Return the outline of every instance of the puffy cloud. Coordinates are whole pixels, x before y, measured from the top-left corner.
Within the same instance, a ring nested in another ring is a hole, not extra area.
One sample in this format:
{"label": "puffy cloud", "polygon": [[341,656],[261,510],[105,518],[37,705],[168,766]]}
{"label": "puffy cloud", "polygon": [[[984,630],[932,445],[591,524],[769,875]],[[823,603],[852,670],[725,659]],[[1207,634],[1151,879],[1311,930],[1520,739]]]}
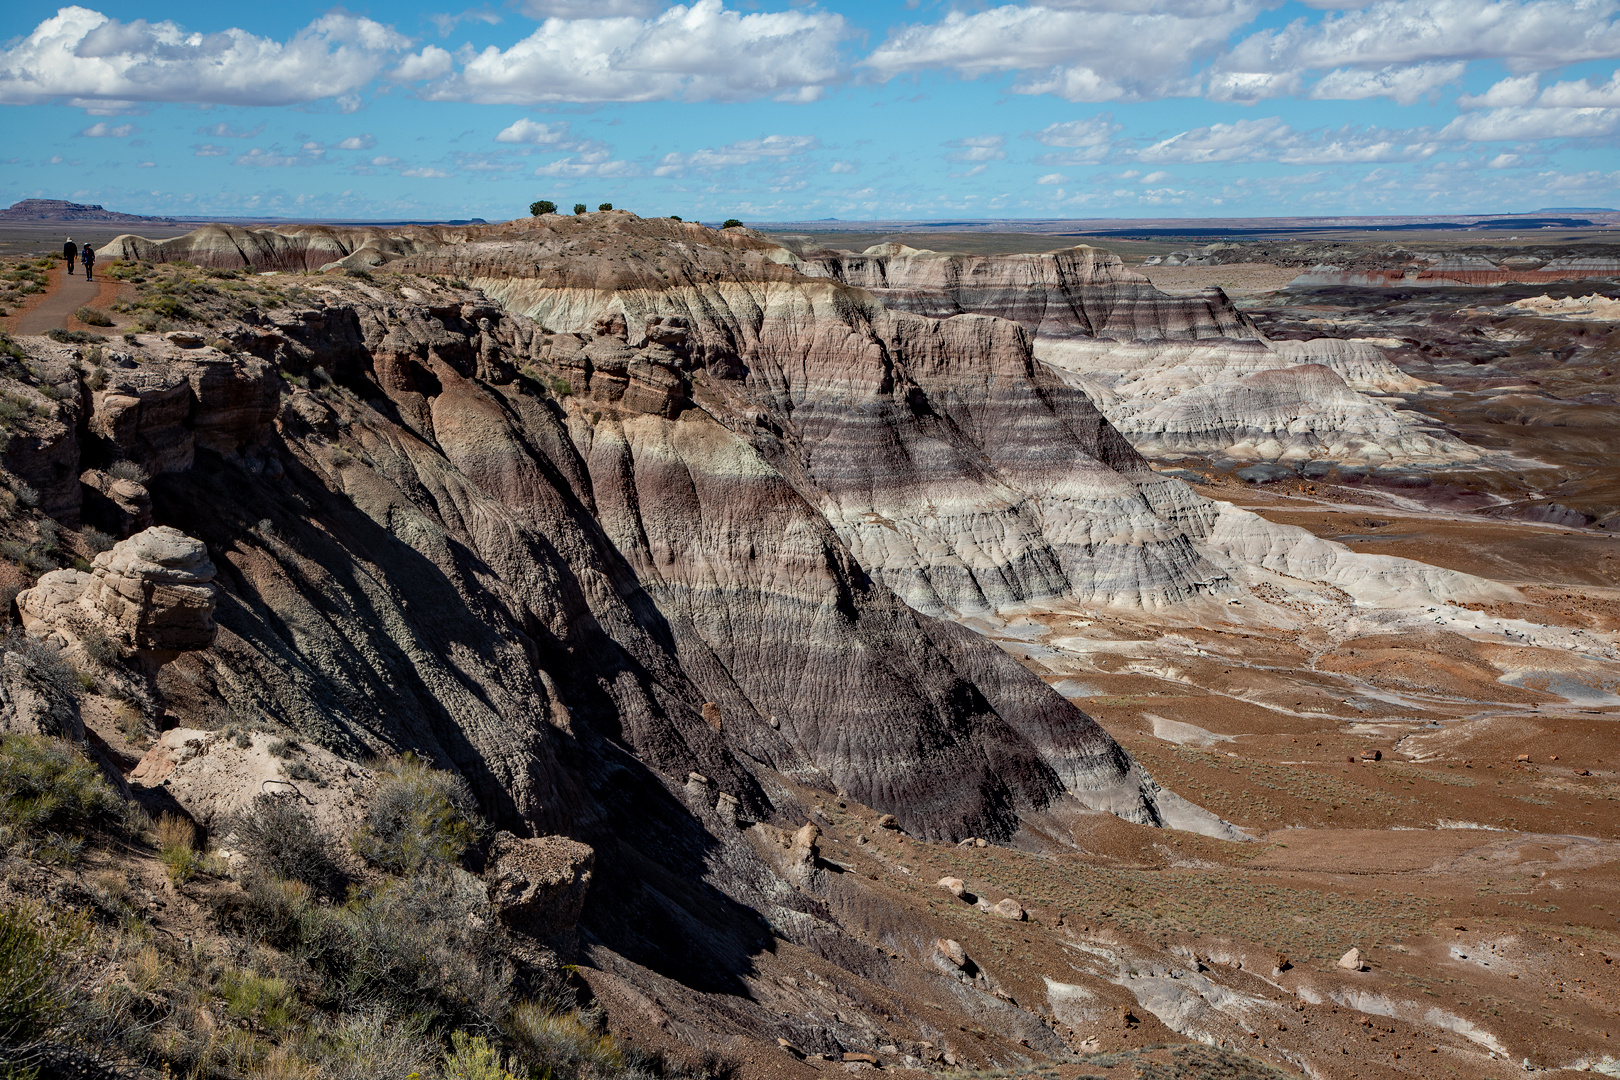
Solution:
{"label": "puffy cloud", "polygon": [[390,77],[398,81],[423,81],[437,79],[450,74],[454,68],[453,56],[447,50],[435,45],[427,45],[420,52],[407,56],[389,73]]}
{"label": "puffy cloud", "polygon": [[124,23],[84,7],[70,6],[40,23],[33,32],[0,54],[0,104],[31,104],[69,96],[77,101],[157,101],[254,105],[285,105],[347,94],[368,83],[381,72],[390,55],[407,47],[409,39],[372,20],[337,12],[320,17],[284,43],[233,28],[213,33],[192,33],[169,21]]}
{"label": "puffy cloud", "polygon": [[1590,79],[1562,81],[1540,89],[1538,75],[1532,74],[1500,80],[1481,95],[1466,95],[1459,99],[1459,107],[1466,111],[1440,131],[1441,138],[1459,141],[1529,141],[1552,138],[1603,138],[1620,131],[1620,70],[1606,83],[1595,83]]}
{"label": "puffy cloud", "polygon": [[1463,109],[1510,107],[1528,105],[1535,99],[1539,85],[1539,76],[1533,73],[1523,76],[1500,80],[1481,95],[1462,95],[1458,100],[1459,107]]}
{"label": "puffy cloud", "polygon": [[338,149],[350,151],[370,150],[377,145],[377,140],[369,133],[344,139],[337,144]]}
{"label": "puffy cloud", "polygon": [[1497,59],[1516,72],[1544,70],[1575,62],[1620,56],[1620,4],[1615,0],[1380,0],[1315,20],[1297,19],[1282,28],[1262,30],[1242,40],[1215,63],[1210,82],[1211,96],[1247,102],[1297,91],[1304,71],[1329,71],[1321,97],[1390,96],[1407,103],[1453,80],[1468,60]]}
{"label": "puffy cloud", "polygon": [[566,121],[548,124],[522,118],[500,131],[495,138],[497,142],[528,144],[542,146],[555,146],[569,141],[570,124]]}
{"label": "puffy cloud", "polygon": [[951,140],[943,145],[953,148],[946,156],[947,161],[961,163],[985,163],[1006,158],[1005,137],[1000,135],[984,135]]}
{"label": "puffy cloud", "polygon": [[[848,30],[842,16],[817,10],[742,14],[725,8],[721,0],[698,0],[690,5],[677,5],[654,17],[548,18],[533,34],[505,50],[491,46],[467,59],[460,71],[437,76],[421,93],[429,99],[508,104],[571,101],[584,102],[674,100],[740,101],[762,97],[803,101],[819,99],[825,87],[842,76],[837,46]],[[425,78],[407,71],[429,51],[425,49],[395,71],[398,78]]]}
{"label": "puffy cloud", "polygon": [[1058,185],[1066,183],[1067,179],[1063,174],[1057,173],[1052,173],[1039,176],[1035,182],[1039,185]]}
{"label": "puffy cloud", "polygon": [[543,165],[535,170],[534,175],[539,176],[570,178],[620,178],[638,175],[639,171],[631,162],[612,159],[610,151],[604,148],[590,150]]}
{"label": "puffy cloud", "polygon": [[1092,118],[1052,124],[1031,136],[1044,145],[1060,148],[1059,152],[1045,154],[1039,159],[1042,163],[1054,165],[1092,164],[1102,161],[1110,152],[1114,138],[1122,128],[1109,114],[1101,114]]}
{"label": "puffy cloud", "polygon": [[1137,152],[1137,159],[1146,163],[1187,163],[1274,162],[1296,165],[1351,164],[1424,160],[1439,151],[1438,136],[1422,131],[1391,131],[1349,128],[1299,133],[1277,116],[1256,120],[1240,120],[1231,124],[1216,124],[1182,133]]}
{"label": "puffy cloud", "polygon": [[1354,69],[1337,69],[1328,73],[1311,88],[1310,97],[1323,100],[1359,100],[1386,96],[1403,105],[1409,105],[1460,79],[1467,67],[1463,61],[1448,63],[1430,63],[1404,67],[1389,66],[1377,71]]}
{"label": "puffy cloud", "polygon": [[1509,107],[1465,114],[1456,118],[1437,134],[1439,139],[1468,142],[1523,141],[1552,138],[1588,138],[1610,136],[1620,129],[1620,108],[1555,108]]}
{"label": "puffy cloud", "polygon": [[717,148],[702,149],[690,154],[671,153],[664,156],[652,174],[656,176],[682,175],[689,171],[707,171],[722,168],[750,165],[765,159],[780,159],[799,155],[819,147],[819,140],[812,136],[771,135],[760,139],[739,141]]}
{"label": "puffy cloud", "polygon": [[834,174],[852,174],[858,171],[858,164],[853,162],[842,160],[837,160],[831,164],[828,171]]}
{"label": "puffy cloud", "polygon": [[212,144],[193,144],[194,156],[203,157],[224,156],[232,152],[229,148]]}
{"label": "puffy cloud", "polygon": [[134,134],[140,130],[135,124],[127,123],[113,126],[103,122],[99,122],[77,133],[82,137],[102,137],[125,138]]}
{"label": "puffy cloud", "polygon": [[969,14],[954,10],[937,23],[901,27],[860,63],[882,79],[912,72],[944,68],[968,78],[1008,71],[1025,73],[1013,90],[1022,93],[1049,93],[1075,101],[1137,100],[1198,92],[1189,77],[1190,65],[1220,49],[1230,35],[1252,20],[1262,5],[1248,0],[1206,0],[1154,5],[1151,11],[1140,10],[1141,5],[1103,2],[1087,3],[1008,4]]}

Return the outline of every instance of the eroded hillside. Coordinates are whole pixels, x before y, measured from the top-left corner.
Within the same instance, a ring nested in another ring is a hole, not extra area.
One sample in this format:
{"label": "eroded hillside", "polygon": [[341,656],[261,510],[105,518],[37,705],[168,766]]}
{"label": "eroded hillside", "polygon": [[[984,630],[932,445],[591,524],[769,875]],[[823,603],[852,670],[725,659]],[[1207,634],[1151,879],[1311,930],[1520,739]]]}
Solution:
{"label": "eroded hillside", "polygon": [[[381,781],[376,767],[411,753],[464,780],[479,815],[517,837],[569,837],[592,854],[577,916],[537,923],[498,906],[520,864],[486,832],[435,878],[488,897],[509,953],[572,961],[611,1030],[639,1046],[721,1054],[745,1075],[790,1076],[881,1063],[890,1069],[1031,1065],[1186,1040],[1236,1047],[1313,1076],[1508,1074],[1534,1049],[1548,1063],[1595,1055],[1614,1004],[1598,999],[1557,1040],[1491,1011],[1473,968],[1449,991],[1430,971],[1465,873],[1425,859],[1421,896],[1326,879],[1332,840],[1284,840],[1286,827],[1386,827],[1359,809],[1458,780],[1373,771],[1388,751],[1444,769],[1450,750],[1414,738],[1480,707],[1573,708],[1570,685],[1608,686],[1616,660],[1607,622],[1579,622],[1488,567],[1423,563],[1319,537],[1315,521],[1215,500],[1151,466],[1138,449],[1205,455],[1278,442],[1271,459],[1294,464],[1367,448],[1428,466],[1485,459],[1456,435],[1379,403],[1413,380],[1367,345],[1268,341],[1219,294],[1174,302],[1100,252],[954,264],[904,251],[805,257],[748,234],[609,213],[446,231],[206,230],[160,245],[126,239],[111,339],[19,340],[9,364],[11,519],[18,618],[87,675],[73,705],[91,748],[152,807],[184,813],[230,851],[247,789],[282,790],[271,737],[310,747],[304,768],[323,781],[312,818],[337,843],[352,836]],[[125,580],[207,589],[217,635],[151,636],[190,601],[119,608]],[[1259,731],[1330,748],[1262,780],[1224,747]],[[1460,861],[1488,841],[1424,810],[1405,817]],[[27,699],[23,671],[6,682],[12,729],[70,735]],[[1483,861],[1529,867],[1529,834],[1563,820],[1559,802]],[[1400,667],[1428,651],[1461,680],[1437,697]],[[1580,867],[1614,866],[1610,842],[1592,838],[1552,860]],[[1339,1053],[1371,1015],[1400,1050]],[[1613,801],[1612,778],[1587,766],[1572,798]],[[1500,942],[1528,975],[1558,950]],[[1510,630],[1525,653],[1455,644]],[[217,865],[204,892],[232,896],[241,872]],[[156,556],[170,527],[204,553]],[[344,870],[363,883],[395,871],[364,857]],[[219,903],[175,885],[176,913]],[[1592,964],[1614,952],[1610,928],[1591,931]],[[1337,962],[1352,944],[1369,951],[1375,970]],[[1323,406],[1315,425],[1294,423],[1305,399]],[[1074,1069],[1132,1068],[1127,1056]]]}

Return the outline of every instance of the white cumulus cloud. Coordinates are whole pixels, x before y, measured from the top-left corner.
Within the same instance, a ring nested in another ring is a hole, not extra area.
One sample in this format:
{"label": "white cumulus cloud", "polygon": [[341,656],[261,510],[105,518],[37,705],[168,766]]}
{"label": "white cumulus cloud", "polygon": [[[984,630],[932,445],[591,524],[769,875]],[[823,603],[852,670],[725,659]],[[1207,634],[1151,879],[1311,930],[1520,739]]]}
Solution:
{"label": "white cumulus cloud", "polygon": [[612,159],[610,151],[603,149],[593,149],[552,162],[536,169],[534,175],[539,176],[569,178],[623,178],[637,175],[640,171],[630,162]]}
{"label": "white cumulus cloud", "polygon": [[803,101],[814,100],[843,75],[837,47],[848,31],[843,16],[817,10],[746,14],[726,9],[721,0],[699,0],[689,5],[677,5],[653,17],[548,18],[534,33],[504,50],[491,46],[467,59],[459,71],[430,77],[405,73],[429,50],[408,59],[395,74],[400,78],[432,78],[420,93],[428,99],[507,104],[673,100],[741,101],[763,97]]}
{"label": "white cumulus cloud", "polygon": [[967,78],[1010,71],[1023,74],[1013,90],[1022,93],[1050,93],[1074,101],[1137,100],[1197,92],[1196,82],[1190,80],[1191,65],[1214,54],[1232,34],[1252,20],[1262,6],[1250,0],[1196,0],[1184,3],[1145,5],[1104,3],[1008,4],[969,14],[953,10],[942,21],[898,28],[861,63],[881,79],[933,69],[950,69]]}
{"label": "white cumulus cloud", "polygon": [[500,131],[495,137],[497,142],[527,144],[542,146],[554,146],[568,142],[571,125],[566,121],[554,123],[542,123],[526,118],[522,118]]}
{"label": "white cumulus cloud", "polygon": [[120,21],[84,7],[66,6],[0,54],[0,104],[30,104],[71,97],[75,103],[183,102],[246,105],[287,105],[349,94],[379,75],[391,55],[408,47],[408,39],[378,22],[339,12],[323,15],[283,43],[234,28],[209,33],[189,32],[174,22]]}
{"label": "white cumulus cloud", "polygon": [[1336,69],[1324,76],[1311,87],[1310,97],[1321,100],[1360,100],[1386,96],[1403,105],[1409,105],[1459,80],[1467,67],[1463,61],[1447,63],[1431,63],[1402,67],[1390,66],[1374,71],[1358,69]]}
{"label": "white cumulus cloud", "polygon": [[366,150],[374,148],[377,144],[377,140],[369,133],[344,139],[337,144],[337,149],[352,151]]}

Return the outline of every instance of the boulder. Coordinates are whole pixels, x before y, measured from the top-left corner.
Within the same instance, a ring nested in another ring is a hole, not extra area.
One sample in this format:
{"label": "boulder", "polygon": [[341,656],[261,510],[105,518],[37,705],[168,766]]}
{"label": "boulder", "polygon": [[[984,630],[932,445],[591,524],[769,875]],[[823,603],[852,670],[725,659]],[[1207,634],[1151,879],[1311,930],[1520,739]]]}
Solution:
{"label": "boulder", "polygon": [[989,907],[990,912],[1004,918],[1016,921],[1024,921],[1027,917],[1026,912],[1017,901],[1009,897],[1002,900]]}
{"label": "boulder", "polygon": [[489,898],[503,922],[514,929],[540,939],[549,939],[571,930],[577,924],[592,877],[594,848],[560,835],[523,839],[501,831],[491,844],[489,865],[485,877]]}
{"label": "boulder", "polygon": [[77,644],[90,624],[140,652],[171,653],[201,649],[211,645],[217,631],[213,616],[216,599],[215,570],[203,543],[171,527],[161,526],[144,530],[97,556],[90,573],[66,569],[45,574],[36,586],[17,595],[17,603],[25,629],[34,637],[56,636],[67,644]]}
{"label": "boulder", "polygon": [[1338,962],[1337,966],[1342,969],[1358,972],[1368,970],[1368,966],[1365,962],[1358,948],[1353,947],[1342,956]]}
{"label": "boulder", "polygon": [[946,959],[957,968],[965,968],[968,962],[965,952],[961,944],[953,939],[936,939],[935,946],[940,955]]}
{"label": "boulder", "polygon": [[948,876],[940,879],[937,883],[938,886],[947,890],[954,896],[961,898],[966,890],[965,883],[962,879]]}

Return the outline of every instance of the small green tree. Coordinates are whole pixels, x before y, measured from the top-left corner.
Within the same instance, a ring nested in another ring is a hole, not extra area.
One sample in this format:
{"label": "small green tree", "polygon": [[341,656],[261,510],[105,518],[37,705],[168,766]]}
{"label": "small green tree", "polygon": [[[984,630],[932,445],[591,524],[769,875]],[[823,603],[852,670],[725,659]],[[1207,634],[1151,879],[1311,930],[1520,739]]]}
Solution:
{"label": "small green tree", "polygon": [[588,210],[586,204],[580,203],[575,203],[572,211],[577,215],[584,215]]}
{"label": "small green tree", "polygon": [[678,215],[674,215],[670,215],[671,220],[678,222],[682,222],[684,220]]}
{"label": "small green tree", "polygon": [[606,202],[599,204],[598,209],[600,211],[610,211],[614,208],[612,202]]}
{"label": "small green tree", "polygon": [[743,227],[744,224],[741,220],[733,218],[729,218],[722,224],[721,229],[727,229],[737,227]]}
{"label": "small green tree", "polygon": [[530,204],[529,208],[531,215],[537,217],[542,215],[555,213],[557,209],[556,204],[550,200],[539,200]]}

